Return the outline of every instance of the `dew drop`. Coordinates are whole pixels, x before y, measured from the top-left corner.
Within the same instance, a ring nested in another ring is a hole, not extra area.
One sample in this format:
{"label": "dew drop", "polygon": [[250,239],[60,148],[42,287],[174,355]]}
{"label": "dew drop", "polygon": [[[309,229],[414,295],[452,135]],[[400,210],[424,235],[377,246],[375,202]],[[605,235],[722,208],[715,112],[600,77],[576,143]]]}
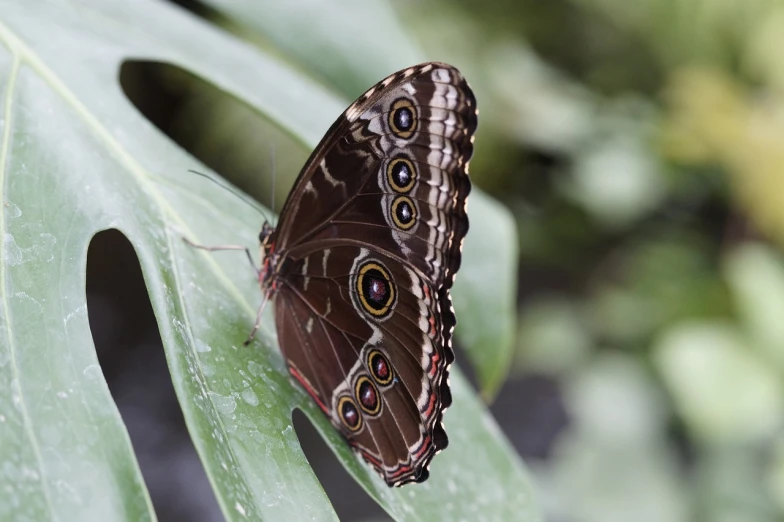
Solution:
{"label": "dew drop", "polygon": [[235,399],[231,396],[223,396],[215,392],[210,391],[209,393],[212,401],[215,405],[219,412],[223,415],[230,415],[235,411],[236,407],[236,403]]}
{"label": "dew drop", "polygon": [[259,400],[256,394],[251,388],[247,388],[241,392],[241,396],[246,403],[252,406],[256,406],[259,404]]}

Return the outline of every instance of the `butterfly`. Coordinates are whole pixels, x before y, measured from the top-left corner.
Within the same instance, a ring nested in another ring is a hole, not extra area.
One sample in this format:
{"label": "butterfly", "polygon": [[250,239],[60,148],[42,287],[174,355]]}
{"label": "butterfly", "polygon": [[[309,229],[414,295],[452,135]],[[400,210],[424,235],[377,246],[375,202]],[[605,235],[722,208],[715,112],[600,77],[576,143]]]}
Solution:
{"label": "butterfly", "polygon": [[[430,61],[390,75],[359,97],[333,124],[303,167],[282,209],[276,229],[266,222],[260,231],[261,259],[259,282],[266,303],[273,299],[278,342],[291,374],[298,381],[345,439],[392,487],[428,479],[431,459],[447,446],[448,439],[441,420],[452,401],[448,379],[449,368],[454,359],[451,341],[456,321],[449,293],[460,264],[462,243],[469,227],[465,203],[471,187],[468,172],[478,115],[473,91],[455,67]],[[262,304],[251,337],[260,323]]]}

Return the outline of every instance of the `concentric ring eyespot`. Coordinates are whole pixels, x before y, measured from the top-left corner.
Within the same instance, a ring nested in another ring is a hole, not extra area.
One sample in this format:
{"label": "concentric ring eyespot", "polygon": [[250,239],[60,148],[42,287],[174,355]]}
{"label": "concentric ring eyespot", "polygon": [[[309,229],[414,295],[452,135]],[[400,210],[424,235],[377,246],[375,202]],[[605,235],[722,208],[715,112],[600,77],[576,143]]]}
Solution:
{"label": "concentric ring eyespot", "polygon": [[387,183],[392,190],[399,193],[408,193],[413,187],[417,178],[417,172],[412,162],[405,158],[398,157],[390,161],[387,166]]}
{"label": "concentric ring eyespot", "polygon": [[337,410],[338,416],[345,427],[352,432],[356,432],[360,430],[362,426],[362,416],[353,399],[348,396],[343,396],[338,399]]}
{"label": "concentric ring eyespot", "polygon": [[372,416],[377,415],[381,410],[381,397],[378,389],[371,379],[367,375],[362,375],[355,381],[354,389],[356,400],[363,412]]}
{"label": "concentric ring eyespot", "polygon": [[392,202],[390,214],[395,225],[403,230],[409,230],[414,226],[417,220],[417,210],[413,201],[409,198],[405,196],[399,196]]}
{"label": "concentric ring eyespot", "polygon": [[359,270],[355,289],[359,298],[359,301],[365,312],[379,318],[384,317],[390,313],[396,298],[396,290],[393,282],[387,269],[377,262],[373,261],[369,261],[362,265]]}
{"label": "concentric ring eyespot", "polygon": [[369,351],[366,359],[369,372],[377,384],[383,386],[390,384],[394,378],[394,373],[391,365],[385,355],[378,350],[373,350]]}
{"label": "concentric ring eyespot", "polygon": [[388,117],[388,124],[392,133],[399,138],[408,139],[412,137],[418,125],[418,119],[416,110],[414,104],[410,99],[402,97],[395,100],[391,105]]}

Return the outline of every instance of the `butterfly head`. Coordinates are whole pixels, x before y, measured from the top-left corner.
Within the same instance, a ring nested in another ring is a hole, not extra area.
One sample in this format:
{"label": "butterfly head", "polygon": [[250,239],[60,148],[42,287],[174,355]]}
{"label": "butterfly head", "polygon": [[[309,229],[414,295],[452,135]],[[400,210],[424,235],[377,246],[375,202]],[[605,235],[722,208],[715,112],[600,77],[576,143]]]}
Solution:
{"label": "butterfly head", "polygon": [[259,273],[259,281],[264,291],[273,285],[273,276],[275,269],[274,238],[275,227],[265,220],[259,235],[260,247],[260,261],[261,269]]}
{"label": "butterfly head", "polygon": [[275,229],[267,220],[263,223],[261,231],[259,235],[259,241],[263,249],[268,244],[271,236]]}

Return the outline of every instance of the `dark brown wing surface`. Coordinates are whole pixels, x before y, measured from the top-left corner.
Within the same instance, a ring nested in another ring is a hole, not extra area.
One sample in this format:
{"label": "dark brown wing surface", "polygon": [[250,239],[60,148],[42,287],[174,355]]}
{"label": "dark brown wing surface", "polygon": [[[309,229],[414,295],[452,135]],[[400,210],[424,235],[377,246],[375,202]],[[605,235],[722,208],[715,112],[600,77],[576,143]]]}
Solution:
{"label": "dark brown wing surface", "polygon": [[279,260],[276,270],[276,323],[281,347],[293,375],[300,381],[351,444],[393,486],[426,479],[430,459],[448,443],[441,421],[444,410],[451,404],[447,372],[454,357],[450,338],[455,324],[449,291],[460,262],[462,241],[469,227],[464,205],[470,189],[468,169],[477,122],[476,103],[472,92],[457,70],[445,64],[429,63],[402,70],[379,83],[352,104],[333,126],[306,165],[288,199],[272,242]]}

